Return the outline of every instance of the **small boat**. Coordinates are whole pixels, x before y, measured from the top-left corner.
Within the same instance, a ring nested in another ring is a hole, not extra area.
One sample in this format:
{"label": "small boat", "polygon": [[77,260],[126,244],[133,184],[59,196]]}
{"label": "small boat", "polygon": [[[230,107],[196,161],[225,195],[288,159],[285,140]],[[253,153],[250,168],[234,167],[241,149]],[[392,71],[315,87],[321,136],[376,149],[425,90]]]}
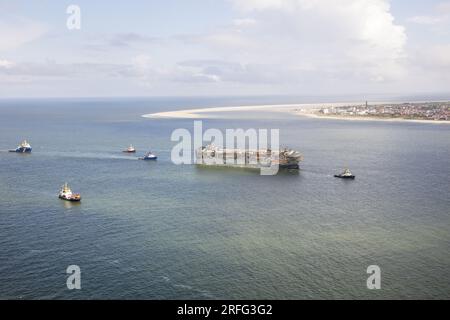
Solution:
{"label": "small boat", "polygon": [[139,160],[157,160],[157,156],[150,151],[148,152],[143,156],[145,157],[140,157]]}
{"label": "small boat", "polygon": [[31,145],[25,140],[17,147],[17,148],[13,150],[9,150],[9,152],[24,153],[31,153],[32,149]]}
{"label": "small boat", "polygon": [[136,149],[132,146],[134,145],[130,145],[127,149],[122,152],[127,153],[135,153],[136,151]]}
{"label": "small boat", "polygon": [[336,175],[333,176],[337,178],[348,179],[355,179],[355,175],[353,175],[349,169],[345,169],[343,173]]}
{"label": "small boat", "polygon": [[62,187],[59,193],[59,197],[60,199],[73,202],[77,202],[81,201],[81,197],[80,194],[73,193],[69,187],[67,183],[65,183]]}

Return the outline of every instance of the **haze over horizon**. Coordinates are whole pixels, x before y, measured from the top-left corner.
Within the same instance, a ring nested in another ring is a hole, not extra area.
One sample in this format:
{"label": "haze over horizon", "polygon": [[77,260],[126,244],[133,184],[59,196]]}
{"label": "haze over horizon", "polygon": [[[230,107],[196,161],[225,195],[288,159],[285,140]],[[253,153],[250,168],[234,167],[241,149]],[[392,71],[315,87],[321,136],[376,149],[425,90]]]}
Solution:
{"label": "haze over horizon", "polygon": [[[99,1],[93,3],[86,0],[53,2],[49,0],[36,2],[0,0],[0,98],[18,97],[93,97],[140,96],[240,96],[275,95],[316,96],[374,95],[387,94],[400,96],[450,94],[450,0],[421,1],[389,0],[202,0],[136,1],[132,3]],[[67,7],[73,3],[81,8],[81,30],[70,30],[66,27]]]}

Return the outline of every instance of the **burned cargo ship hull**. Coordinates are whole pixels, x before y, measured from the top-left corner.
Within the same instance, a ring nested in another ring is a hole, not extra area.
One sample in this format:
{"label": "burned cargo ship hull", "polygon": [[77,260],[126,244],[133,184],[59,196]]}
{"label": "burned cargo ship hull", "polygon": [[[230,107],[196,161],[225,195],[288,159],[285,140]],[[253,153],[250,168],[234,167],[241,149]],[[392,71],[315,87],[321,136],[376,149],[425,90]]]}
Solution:
{"label": "burned cargo ship hull", "polygon": [[269,149],[250,150],[246,149],[225,149],[217,147],[213,145],[210,145],[199,148],[196,152],[196,165],[217,166],[248,168],[253,168],[258,169],[263,168],[267,168],[275,166],[286,169],[299,169],[299,162],[303,160],[302,156],[299,152],[285,148],[277,151]]}

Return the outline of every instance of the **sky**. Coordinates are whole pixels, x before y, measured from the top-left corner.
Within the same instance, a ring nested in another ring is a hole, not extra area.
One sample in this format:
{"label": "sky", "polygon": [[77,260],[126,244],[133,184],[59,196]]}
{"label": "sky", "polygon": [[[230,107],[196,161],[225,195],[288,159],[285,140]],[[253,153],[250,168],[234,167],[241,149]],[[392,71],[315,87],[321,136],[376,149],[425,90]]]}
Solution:
{"label": "sky", "polygon": [[[317,96],[371,94],[405,95],[424,94],[450,94],[450,0],[185,0],[115,1],[95,0],[51,1],[0,0],[0,98],[21,97],[210,96],[271,95],[313,95]],[[75,4],[80,10],[80,29],[69,29],[66,21],[72,17],[66,9]]]}

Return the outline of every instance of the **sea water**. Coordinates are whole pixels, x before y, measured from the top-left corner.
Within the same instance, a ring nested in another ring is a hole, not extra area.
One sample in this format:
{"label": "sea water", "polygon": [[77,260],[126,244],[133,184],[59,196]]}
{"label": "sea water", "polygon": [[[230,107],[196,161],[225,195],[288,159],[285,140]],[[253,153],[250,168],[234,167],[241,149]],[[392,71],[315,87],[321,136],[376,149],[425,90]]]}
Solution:
{"label": "sea water", "polygon": [[[325,120],[277,114],[238,115],[202,121],[205,128],[280,129],[280,143],[300,151],[304,156],[300,172],[283,172],[276,176],[261,176],[253,171],[234,169],[199,168],[193,165],[174,165],[169,156],[174,143],[170,139],[171,132],[178,128],[193,129],[193,119],[145,119],[142,114],[170,110],[252,103],[242,99],[159,98],[149,99],[124,99],[1,100],[0,106],[0,299],[112,299],[345,299],[450,298],[450,125],[399,122]],[[57,199],[59,188],[65,182],[82,195],[82,204],[72,204]],[[68,290],[66,267],[77,264],[81,270],[81,290]],[[366,284],[369,265],[378,265],[381,270],[381,290],[368,290]],[[7,153],[23,139],[28,139],[34,149],[31,155]],[[340,180],[332,176],[348,166],[357,177],[355,181]],[[150,149],[159,156],[156,162],[137,161],[137,157]],[[131,143],[139,150],[135,156],[121,153]]]}

